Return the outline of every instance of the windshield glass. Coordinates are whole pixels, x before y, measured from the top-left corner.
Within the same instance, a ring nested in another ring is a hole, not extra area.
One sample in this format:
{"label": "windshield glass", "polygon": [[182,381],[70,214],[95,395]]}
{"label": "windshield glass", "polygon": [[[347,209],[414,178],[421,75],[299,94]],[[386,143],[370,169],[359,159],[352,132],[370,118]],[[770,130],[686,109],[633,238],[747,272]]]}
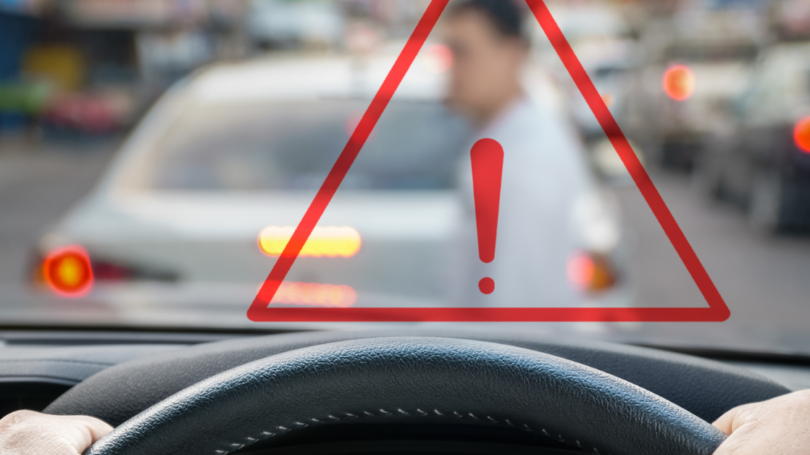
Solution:
{"label": "windshield glass", "polygon": [[643,2],[638,1],[334,0],[220,0],[149,9],[143,3],[72,0],[53,10],[44,2],[5,2],[0,15],[0,327],[25,328],[257,331],[402,325],[469,326],[495,331],[526,329],[661,345],[750,351],[810,353],[810,101],[810,11],[802,0]]}

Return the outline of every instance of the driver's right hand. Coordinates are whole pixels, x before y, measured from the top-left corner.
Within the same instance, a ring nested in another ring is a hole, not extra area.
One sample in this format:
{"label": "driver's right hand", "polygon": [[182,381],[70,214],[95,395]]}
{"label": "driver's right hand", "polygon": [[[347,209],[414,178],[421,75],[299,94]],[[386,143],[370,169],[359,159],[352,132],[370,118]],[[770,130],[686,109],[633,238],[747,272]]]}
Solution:
{"label": "driver's right hand", "polygon": [[810,454],[810,390],[804,390],[772,399],[767,401],[743,405],[730,410],[714,422],[715,426],[730,436],[718,449],[714,455],[787,455]]}

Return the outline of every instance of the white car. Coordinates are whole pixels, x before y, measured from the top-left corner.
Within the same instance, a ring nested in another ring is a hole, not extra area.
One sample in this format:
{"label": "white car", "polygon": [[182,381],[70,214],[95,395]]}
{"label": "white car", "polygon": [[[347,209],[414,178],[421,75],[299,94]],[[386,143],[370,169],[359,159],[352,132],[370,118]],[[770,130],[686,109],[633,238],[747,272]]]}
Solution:
{"label": "white car", "polygon": [[[247,321],[245,311],[328,173],[394,60],[394,56],[367,59],[336,57],[276,57],[264,60],[213,66],[184,81],[163,97],[132,134],[95,190],[39,241],[39,282],[66,297],[80,296],[115,308],[119,317],[145,307],[182,310],[185,305],[221,311],[224,317]],[[427,53],[415,62],[288,275],[273,303],[278,305],[406,307],[448,305],[447,255],[459,222],[461,202],[455,187],[459,157],[469,151],[469,130],[465,122],[447,112],[441,101],[445,79]],[[590,297],[596,302],[627,305],[627,277],[621,259],[602,243],[592,265],[611,269],[596,271],[602,287]],[[578,211],[577,218],[602,233],[620,230],[614,208],[591,197]],[[551,92],[539,76],[532,91]]]}
{"label": "white car", "polygon": [[246,33],[253,44],[261,48],[304,46],[317,46],[329,48],[337,47],[343,38],[346,26],[342,12],[336,2],[293,2],[273,0],[254,0],[249,3],[251,12],[246,16]]}

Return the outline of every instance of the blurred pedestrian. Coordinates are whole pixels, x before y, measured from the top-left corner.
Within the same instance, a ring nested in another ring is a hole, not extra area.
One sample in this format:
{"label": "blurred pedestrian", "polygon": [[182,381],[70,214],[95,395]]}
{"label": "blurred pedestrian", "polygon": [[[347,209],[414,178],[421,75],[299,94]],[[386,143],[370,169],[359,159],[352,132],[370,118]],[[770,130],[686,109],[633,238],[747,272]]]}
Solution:
{"label": "blurred pedestrian", "polygon": [[[444,30],[444,39],[453,55],[448,97],[451,108],[467,118],[477,130],[475,139],[488,138],[498,140],[505,152],[495,261],[484,266],[478,258],[469,153],[465,157],[460,173],[461,191],[467,203],[459,239],[454,291],[460,291],[455,297],[458,305],[495,303],[499,306],[564,306],[578,303],[582,298],[580,292],[569,285],[566,271],[568,258],[580,245],[573,219],[576,200],[594,189],[594,181],[589,171],[581,142],[567,120],[553,110],[545,100],[531,100],[520,81],[529,56],[529,44],[524,34],[522,9],[510,0],[464,0],[449,11]],[[486,276],[493,277],[496,291],[490,296],[483,296],[478,290],[477,281]]]}

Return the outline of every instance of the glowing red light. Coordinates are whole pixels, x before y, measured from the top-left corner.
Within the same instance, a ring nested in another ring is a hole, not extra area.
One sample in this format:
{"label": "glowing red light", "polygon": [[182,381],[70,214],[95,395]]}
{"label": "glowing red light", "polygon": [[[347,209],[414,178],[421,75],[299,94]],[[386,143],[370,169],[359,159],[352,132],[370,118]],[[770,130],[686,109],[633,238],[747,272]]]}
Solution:
{"label": "glowing red light", "polygon": [[806,117],[798,122],[795,126],[794,131],[794,140],[798,148],[805,153],[810,153],[810,117]]}
{"label": "glowing red light", "polygon": [[567,276],[571,284],[578,289],[587,289],[592,281],[596,273],[596,267],[593,261],[588,255],[579,253],[569,257],[567,268]]}
{"label": "glowing red light", "polygon": [[357,300],[357,293],[352,287],[345,285],[336,285],[315,283],[283,282],[280,286],[271,303],[279,304],[330,307],[344,308],[353,306]]}
{"label": "glowing red light", "polygon": [[91,290],[94,280],[91,264],[88,254],[82,247],[74,245],[58,249],[51,252],[45,257],[42,267],[43,277],[49,288],[58,295],[72,298],[84,296]]}
{"label": "glowing red light", "polygon": [[447,71],[452,67],[453,59],[452,52],[447,45],[436,44],[427,48],[424,52],[424,56],[422,60],[424,68],[431,73],[443,73]]}
{"label": "glowing red light", "polygon": [[675,101],[684,101],[688,99],[694,94],[696,87],[696,78],[694,72],[688,67],[684,65],[673,65],[666,70],[663,77],[663,88],[666,94]]}
{"label": "glowing red light", "polygon": [[572,254],[569,258],[567,264],[567,276],[569,283],[573,288],[581,291],[594,292],[598,292],[607,290],[613,287],[617,282],[617,278],[610,259],[600,254],[594,254],[582,251]]}

